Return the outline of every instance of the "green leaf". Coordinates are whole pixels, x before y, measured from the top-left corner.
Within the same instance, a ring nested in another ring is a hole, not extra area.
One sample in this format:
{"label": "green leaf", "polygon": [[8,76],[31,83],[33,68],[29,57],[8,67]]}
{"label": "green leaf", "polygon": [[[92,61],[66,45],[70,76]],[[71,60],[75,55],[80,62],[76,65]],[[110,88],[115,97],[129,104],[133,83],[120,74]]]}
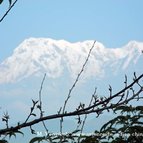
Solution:
{"label": "green leaf", "polygon": [[33,143],[38,142],[39,143],[44,140],[45,140],[45,137],[35,137],[31,139],[29,143]]}
{"label": "green leaf", "polygon": [[138,111],[143,111],[143,106],[137,106],[136,109]]}
{"label": "green leaf", "polygon": [[0,0],[0,4],[2,4],[3,0]]}
{"label": "green leaf", "polygon": [[36,117],[36,114],[32,113],[31,115]]}
{"label": "green leaf", "polygon": [[121,106],[117,107],[113,110],[116,111],[121,110],[121,113],[128,112],[133,112],[134,108],[131,106]]}
{"label": "green leaf", "polygon": [[65,140],[60,143],[68,143],[68,140]]}
{"label": "green leaf", "polygon": [[111,120],[106,123],[101,127],[100,132],[101,132],[107,129],[108,127],[108,129],[112,128],[113,124],[114,126],[118,119],[118,117],[115,117],[115,118]]}
{"label": "green leaf", "polygon": [[18,133],[24,136],[24,133],[20,131],[15,131],[15,133]]}
{"label": "green leaf", "polygon": [[81,130],[76,130],[71,133],[71,134],[75,134],[79,132]]}
{"label": "green leaf", "polygon": [[10,139],[13,135],[16,139],[16,133],[12,131],[13,132],[9,132],[8,134]]}
{"label": "green leaf", "polygon": [[8,143],[8,141],[4,140],[0,140],[0,143]]}
{"label": "green leaf", "polygon": [[18,134],[18,133],[23,135],[24,137],[24,133],[20,131],[12,131],[8,132],[9,139],[10,138],[13,136],[16,138],[16,134]]}

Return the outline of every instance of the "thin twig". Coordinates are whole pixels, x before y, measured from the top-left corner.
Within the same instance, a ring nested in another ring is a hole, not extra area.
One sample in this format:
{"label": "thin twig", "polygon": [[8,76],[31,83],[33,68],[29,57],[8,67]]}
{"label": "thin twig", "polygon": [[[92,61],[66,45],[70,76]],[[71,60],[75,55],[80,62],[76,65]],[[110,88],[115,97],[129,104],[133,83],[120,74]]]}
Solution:
{"label": "thin twig", "polygon": [[[44,112],[42,109],[42,91],[44,82],[46,77],[46,73],[45,73],[41,83],[41,86],[39,92],[39,99],[40,105],[39,106],[40,114],[40,118],[44,117],[43,116],[43,112]],[[48,133],[48,130],[44,121],[42,121],[42,123],[47,133]]]}
{"label": "thin twig", "polygon": [[[70,87],[68,95],[64,103],[63,109],[62,112],[64,115],[65,109],[67,104],[69,99],[70,99],[71,95],[72,92],[76,85],[79,80],[79,79],[83,72],[88,61],[92,51],[96,42],[95,40],[91,48],[90,49],[86,59],[81,69],[81,70],[77,76],[77,77],[71,88]],[[60,123],[60,132],[62,135],[62,130],[63,118],[61,118]]]}
{"label": "thin twig", "polygon": [[[85,124],[87,118],[87,114],[85,114],[83,122],[81,127],[79,139],[78,137],[78,143],[80,143],[80,141],[82,134]],[[96,93],[97,89],[96,87],[94,91],[94,92],[90,101],[89,105],[88,106],[90,107],[92,103]]]}
{"label": "thin twig", "polygon": [[14,6],[18,0],[15,0],[13,3],[5,13],[0,20],[0,22],[2,22],[6,16],[7,16],[10,11]]}
{"label": "thin twig", "polygon": [[[137,79],[132,82],[132,83],[125,87],[121,90],[115,94],[113,96],[102,101],[97,103],[96,106],[98,107],[100,105],[104,104],[104,103],[109,101],[110,100],[115,99],[113,98],[117,97],[129,89],[135,84],[142,78],[143,78],[143,74],[141,74]],[[85,110],[89,110],[95,107],[95,105],[93,105],[91,106],[84,109],[83,108],[83,113]]]}
{"label": "thin twig", "polygon": [[[93,113],[96,113],[101,112],[105,110],[112,109],[118,106],[126,104],[130,101],[139,96],[143,91],[143,87],[139,89],[136,93],[129,98],[124,100],[123,102],[118,103],[118,105],[116,104],[111,104],[108,106],[104,106],[103,108],[102,105],[103,105],[107,102],[108,102],[117,97],[120,97],[120,94],[124,93],[125,91],[130,90],[130,88],[134,86],[137,82],[143,78],[143,74],[138,77],[130,84],[121,90],[117,93],[113,95],[113,96],[106,99],[96,104],[89,106],[91,107],[86,107],[86,108],[67,113],[55,114],[43,117],[30,121],[29,122],[20,124],[14,127],[11,127],[3,129],[0,130],[0,134],[4,134],[12,131],[16,131],[23,128],[31,126],[43,121],[48,120],[56,119],[60,118],[73,116],[82,115]],[[101,106],[102,108],[96,108],[95,110],[95,107],[99,107]]]}
{"label": "thin twig", "polygon": [[63,114],[65,111],[65,109],[68,101],[70,97],[72,92],[78,81],[83,72],[88,61],[92,51],[96,42],[95,40],[92,46],[89,51],[88,55],[81,69],[81,70],[78,75],[75,81],[72,86],[69,90],[69,92],[66,100],[65,101],[63,108]]}
{"label": "thin twig", "polygon": [[41,83],[41,86],[39,92],[39,104],[40,102],[39,107],[40,113],[40,117],[43,117],[42,104],[42,91],[44,82],[46,77],[46,73],[45,73]]}

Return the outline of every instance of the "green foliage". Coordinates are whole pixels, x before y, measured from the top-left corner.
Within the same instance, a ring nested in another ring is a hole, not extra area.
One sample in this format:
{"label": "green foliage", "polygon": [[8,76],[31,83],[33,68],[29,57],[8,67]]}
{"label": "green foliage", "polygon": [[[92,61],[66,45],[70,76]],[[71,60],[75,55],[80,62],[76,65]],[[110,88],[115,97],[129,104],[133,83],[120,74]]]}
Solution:
{"label": "green foliage", "polygon": [[8,143],[8,141],[6,140],[0,140],[0,143]]}
{"label": "green foliage", "polygon": [[[10,139],[13,135],[16,139],[17,134],[20,134],[24,136],[24,133],[20,131],[9,131],[11,132],[7,132],[7,135],[6,133],[5,137],[8,136],[9,138]],[[9,143],[7,140],[3,139],[2,140],[1,138],[0,143]]]}
{"label": "green foliage", "polygon": [[2,4],[3,0],[0,0],[0,4]]}
{"label": "green foliage", "polygon": [[16,135],[19,134],[20,134],[24,136],[24,133],[20,131],[13,131],[12,133],[12,131],[8,133],[9,137],[9,138],[13,136],[16,138]]}
{"label": "green foliage", "polygon": [[87,137],[80,142],[82,143],[99,143],[99,139],[93,136],[88,136],[90,137]]}
{"label": "green foliage", "polygon": [[[80,143],[122,143],[120,142],[124,143],[129,142],[127,143],[139,142],[143,142],[143,106],[138,106],[134,107],[130,105],[130,106],[124,105],[126,106],[121,105],[123,106],[116,107],[114,110],[114,112],[118,112],[118,116],[114,118],[106,123],[101,127],[100,131],[95,131],[95,136],[94,134],[90,136],[82,136],[80,137],[81,139]],[[58,136],[51,136],[49,135],[41,137],[35,137],[31,139],[29,143],[40,143],[44,141],[53,143],[60,142],[60,139],[62,139],[61,141],[62,143],[67,142],[76,142],[78,137],[75,135],[81,130],[76,130],[66,135]],[[19,133],[23,135],[23,133],[19,131],[14,131],[16,132],[10,132],[8,133],[9,137],[14,136],[16,137],[17,133]],[[0,143],[9,143],[5,140],[0,140]],[[107,133],[107,137],[106,135]],[[116,133],[116,137],[115,135]],[[118,133],[118,137],[117,135]]]}
{"label": "green foliage", "polygon": [[[104,124],[101,128],[99,132],[97,131],[94,133],[100,133],[101,136],[91,136],[87,137],[80,142],[83,143],[106,143],[104,142],[113,143],[139,143],[143,142],[143,106],[139,106],[133,107],[131,105],[129,106],[125,105],[127,106],[120,106],[115,108],[114,110],[116,113],[116,111],[120,112],[121,115],[118,114],[118,116]],[[106,136],[107,135],[109,136]]]}
{"label": "green foliage", "polygon": [[47,139],[44,137],[34,137],[34,139],[33,137],[29,143],[33,143],[38,142],[39,143]]}

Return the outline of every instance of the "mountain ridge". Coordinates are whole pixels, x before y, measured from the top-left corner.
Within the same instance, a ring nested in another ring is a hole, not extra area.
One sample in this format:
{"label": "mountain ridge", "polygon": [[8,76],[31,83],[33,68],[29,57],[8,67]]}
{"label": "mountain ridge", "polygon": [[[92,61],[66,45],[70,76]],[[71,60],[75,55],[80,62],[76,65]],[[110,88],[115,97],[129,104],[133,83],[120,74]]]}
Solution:
{"label": "mountain ridge", "polygon": [[[38,75],[42,73],[47,73],[47,76],[51,78],[56,78],[62,75],[65,68],[69,71],[71,77],[74,78],[79,72],[83,64],[87,57],[89,51],[93,44],[94,40],[88,40],[81,42],[70,43],[70,42],[63,40],[56,40],[48,38],[30,38],[23,41],[14,51],[12,55],[3,61],[0,65],[0,83],[4,83],[15,82],[27,78],[32,75]],[[107,67],[113,69],[114,73],[114,68],[120,66],[120,70],[126,70],[130,64],[136,64],[140,58],[143,48],[143,42],[131,41],[126,45],[120,48],[107,48],[101,43],[97,41],[94,47],[89,59],[88,64],[85,70],[85,78],[92,77],[92,76],[99,77],[103,77]]]}

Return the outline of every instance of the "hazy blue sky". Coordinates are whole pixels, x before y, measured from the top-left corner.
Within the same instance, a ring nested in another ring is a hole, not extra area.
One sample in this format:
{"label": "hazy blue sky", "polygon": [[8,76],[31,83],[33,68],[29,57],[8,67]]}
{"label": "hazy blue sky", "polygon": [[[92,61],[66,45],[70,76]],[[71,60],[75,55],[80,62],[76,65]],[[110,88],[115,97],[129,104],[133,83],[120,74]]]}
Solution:
{"label": "hazy blue sky", "polygon": [[[6,17],[0,24],[0,63],[5,59],[10,56],[15,48],[23,41],[28,38],[33,37],[41,37],[57,39],[63,39],[68,41],[73,42],[88,40],[96,40],[103,43],[105,47],[114,48],[121,47],[127,43],[132,40],[141,41],[143,42],[143,0],[79,0],[19,0],[14,7]],[[9,87],[1,84],[0,91],[3,89],[3,93],[1,94],[1,98],[2,106],[0,102],[0,104],[3,108],[7,105],[11,110],[9,112],[20,107],[25,106],[29,109],[29,106],[27,107],[27,101],[30,105],[28,98],[29,95],[35,97],[36,94],[39,89],[40,81],[38,81],[38,87],[34,89],[25,90],[22,86],[23,82],[18,89],[14,84]],[[5,1],[0,7],[0,17],[2,17],[8,7],[8,0],[3,0]],[[28,84],[34,85],[36,81],[32,81]],[[51,85],[50,80],[47,80],[47,85]],[[20,112],[20,110],[14,110],[15,114]],[[89,89],[94,85],[94,80],[90,84],[92,85]],[[14,96],[19,95],[20,92],[24,96]],[[45,98],[56,98],[51,96]],[[25,97],[26,92],[29,94]],[[25,85],[29,88],[26,83],[25,81]],[[53,104],[51,99],[51,104]],[[10,108],[12,105],[14,107]],[[55,90],[53,91],[59,92]],[[61,92],[61,88],[59,91]],[[44,90],[47,91],[47,89]],[[23,114],[23,112],[20,113]]]}
{"label": "hazy blue sky", "polygon": [[[0,25],[0,62],[12,54],[13,49],[17,47],[24,39],[31,37],[45,37],[57,39],[63,39],[67,40],[71,42],[87,40],[91,39],[95,39],[103,43],[107,47],[120,47],[126,44],[131,40],[143,41],[142,31],[143,21],[143,0],[122,0],[118,1],[112,0],[70,0],[72,1],[63,0],[57,1],[59,0],[19,0],[18,2],[12,10]],[[5,1],[0,7],[0,16],[2,16],[9,2]]]}

